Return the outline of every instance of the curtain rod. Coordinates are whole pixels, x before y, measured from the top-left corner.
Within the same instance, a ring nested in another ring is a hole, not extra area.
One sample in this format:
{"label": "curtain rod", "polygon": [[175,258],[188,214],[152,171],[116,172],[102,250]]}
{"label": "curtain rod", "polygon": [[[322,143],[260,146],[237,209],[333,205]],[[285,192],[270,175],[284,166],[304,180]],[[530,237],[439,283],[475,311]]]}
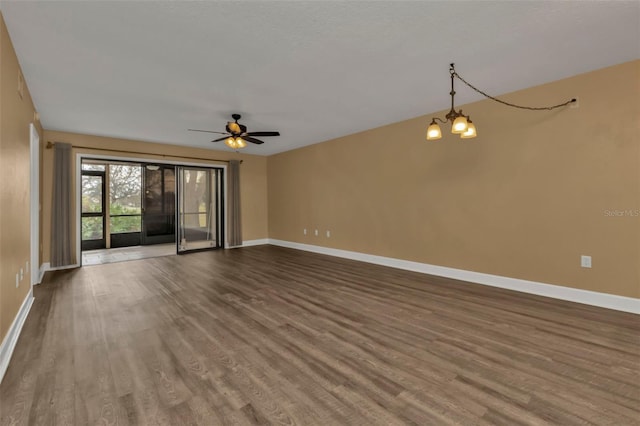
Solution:
{"label": "curtain rod", "polygon": [[[181,159],[200,160],[210,161],[230,163],[230,160],[225,160],[205,158],[200,157],[182,156],[167,154],[155,154],[147,152],[124,150],[111,149],[90,147],[86,146],[72,145],[72,148],[76,148],[93,150],[104,151],[109,151],[121,153],[137,154],[144,155],[149,155],[160,156],[164,158],[168,157]],[[46,149],[51,149],[55,144],[55,142],[47,141]],[[244,160],[239,160],[241,164]]]}

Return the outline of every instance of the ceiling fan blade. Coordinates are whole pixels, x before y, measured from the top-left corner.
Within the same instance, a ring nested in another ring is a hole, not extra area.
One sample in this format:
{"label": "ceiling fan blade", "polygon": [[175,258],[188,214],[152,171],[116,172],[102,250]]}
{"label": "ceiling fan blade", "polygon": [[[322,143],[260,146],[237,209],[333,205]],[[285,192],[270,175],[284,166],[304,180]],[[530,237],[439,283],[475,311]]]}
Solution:
{"label": "ceiling fan blade", "polygon": [[263,131],[261,132],[251,132],[247,133],[247,136],[280,136],[280,133],[276,131]]}
{"label": "ceiling fan blade", "polygon": [[189,131],[202,132],[218,134],[226,134],[226,133],[214,131],[203,130],[193,129],[186,129]]}
{"label": "ceiling fan blade", "polygon": [[250,142],[256,144],[262,144],[265,142],[258,139],[254,138],[250,136],[244,135],[246,136],[242,136],[242,139],[247,140],[245,141]]}
{"label": "ceiling fan blade", "polygon": [[224,137],[210,141],[213,142],[217,142],[222,141],[228,138],[228,136],[226,136]]}

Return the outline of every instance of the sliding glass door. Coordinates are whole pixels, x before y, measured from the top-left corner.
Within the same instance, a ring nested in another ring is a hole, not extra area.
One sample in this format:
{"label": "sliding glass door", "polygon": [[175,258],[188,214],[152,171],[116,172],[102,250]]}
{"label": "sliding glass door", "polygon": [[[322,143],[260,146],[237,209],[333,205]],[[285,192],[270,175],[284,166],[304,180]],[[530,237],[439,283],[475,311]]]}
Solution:
{"label": "sliding glass door", "polygon": [[173,243],[176,241],[175,234],[175,166],[148,164],[144,168],[144,186],[143,209],[142,214],[143,234],[142,245],[169,243]]}
{"label": "sliding glass door", "polygon": [[88,250],[158,244],[175,243],[178,253],[224,247],[223,220],[223,168],[218,168],[118,161],[114,160],[82,159],[82,203],[81,210],[82,232],[82,250]]}
{"label": "sliding glass door", "polygon": [[86,250],[101,249],[106,247],[105,212],[106,199],[105,196],[106,191],[105,178],[106,173],[104,165],[83,164],[81,180],[82,199],[81,204],[81,246],[82,250]]}
{"label": "sliding glass door", "polygon": [[188,251],[219,248],[224,247],[224,239],[222,221],[223,202],[222,185],[222,169],[184,166],[185,167],[177,167],[178,189],[178,237],[177,241],[178,253],[183,253]]}
{"label": "sliding glass door", "polygon": [[109,175],[109,193],[108,197],[109,203],[109,224],[110,248],[115,248],[141,245],[142,211],[142,166],[138,163],[113,163],[108,165]]}

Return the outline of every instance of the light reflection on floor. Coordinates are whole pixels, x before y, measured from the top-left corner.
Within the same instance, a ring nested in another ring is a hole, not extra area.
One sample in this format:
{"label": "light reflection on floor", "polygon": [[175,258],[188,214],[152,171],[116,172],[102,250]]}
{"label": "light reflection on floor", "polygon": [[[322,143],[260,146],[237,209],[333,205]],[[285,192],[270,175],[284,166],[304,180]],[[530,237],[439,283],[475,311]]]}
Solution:
{"label": "light reflection on floor", "polygon": [[82,251],[82,265],[85,266],[103,264],[142,259],[156,257],[172,255],[176,255],[176,246],[175,243],[161,244],[142,246],[138,246],[119,248]]}

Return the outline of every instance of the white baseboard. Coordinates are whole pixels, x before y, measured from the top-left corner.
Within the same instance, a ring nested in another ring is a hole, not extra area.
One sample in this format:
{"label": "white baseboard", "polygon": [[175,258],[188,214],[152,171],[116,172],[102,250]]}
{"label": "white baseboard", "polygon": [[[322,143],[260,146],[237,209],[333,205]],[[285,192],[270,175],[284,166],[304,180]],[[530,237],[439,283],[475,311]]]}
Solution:
{"label": "white baseboard", "polygon": [[265,238],[266,239],[260,239],[244,241],[242,245],[242,247],[246,247],[260,245],[264,245],[269,244],[269,239]]}
{"label": "white baseboard", "polygon": [[385,257],[350,251],[273,239],[269,239],[269,244],[308,251],[316,253],[339,257],[406,270],[455,279],[532,294],[631,313],[640,314],[640,299],[633,298],[543,283],[482,273],[404,260]]}
{"label": "white baseboard", "polygon": [[23,326],[33,303],[33,288],[31,287],[6,335],[0,346],[0,384],[8,367],[8,366]]}
{"label": "white baseboard", "polygon": [[269,243],[269,239],[264,238],[266,239],[260,239],[243,241],[242,245],[234,246],[232,246],[227,243],[225,244],[225,248],[228,249],[245,247],[270,244]]}
{"label": "white baseboard", "polygon": [[41,264],[39,270],[39,276],[36,284],[40,284],[42,281],[44,277],[44,274],[48,271],[50,267],[50,263],[48,262],[44,262],[46,263]]}
{"label": "white baseboard", "polygon": [[40,270],[40,280],[41,282],[44,275],[47,271],[53,271],[71,269],[77,268],[81,266],[80,264],[75,264],[57,267],[52,267],[50,266],[50,262],[46,262],[41,265]]}

